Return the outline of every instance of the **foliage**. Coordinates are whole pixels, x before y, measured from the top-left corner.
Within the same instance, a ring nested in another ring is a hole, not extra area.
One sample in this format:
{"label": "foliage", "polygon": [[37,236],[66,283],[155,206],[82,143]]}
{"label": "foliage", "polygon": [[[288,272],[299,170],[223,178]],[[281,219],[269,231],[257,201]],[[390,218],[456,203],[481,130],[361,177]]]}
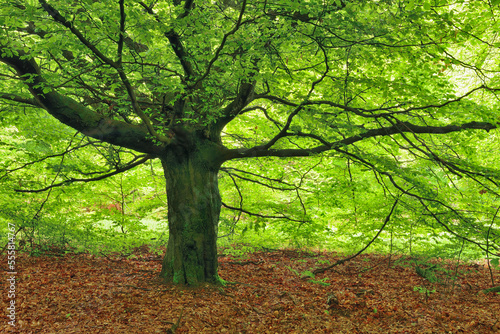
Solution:
{"label": "foliage", "polygon": [[[166,226],[166,215],[185,214],[168,207],[163,188],[169,170],[182,162],[196,161],[200,170],[209,169],[217,175],[222,201],[222,216],[208,215],[219,225],[219,243],[226,247],[244,241],[254,247],[279,247],[334,249],[355,254],[384,227],[371,249],[391,253],[426,253],[442,257],[491,258],[500,251],[498,151],[500,153],[499,122],[498,2],[474,1],[282,1],[274,3],[253,1],[158,1],[149,3],[124,1],[3,1],[0,5],[0,233],[5,236],[7,223],[14,223],[20,238],[32,252],[57,247],[97,253],[130,249],[141,244],[152,244],[160,250],[178,229]],[[170,221],[187,227],[192,221],[184,217]],[[386,216],[396,199],[400,200],[392,216]],[[195,198],[219,198],[215,191]],[[218,201],[209,201],[218,215]],[[229,251],[241,255],[234,246]]]}

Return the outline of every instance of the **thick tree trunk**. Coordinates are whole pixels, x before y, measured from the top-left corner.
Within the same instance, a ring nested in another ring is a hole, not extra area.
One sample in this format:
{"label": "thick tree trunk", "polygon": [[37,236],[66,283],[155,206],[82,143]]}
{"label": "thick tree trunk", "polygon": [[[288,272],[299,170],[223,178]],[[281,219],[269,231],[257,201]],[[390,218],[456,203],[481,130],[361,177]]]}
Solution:
{"label": "thick tree trunk", "polygon": [[198,151],[193,153],[170,154],[162,160],[165,175],[168,204],[169,239],[161,273],[166,282],[177,284],[197,285],[203,282],[219,283],[217,251],[216,245],[217,239],[218,224],[221,206],[217,177],[219,166],[211,161],[211,157]]}

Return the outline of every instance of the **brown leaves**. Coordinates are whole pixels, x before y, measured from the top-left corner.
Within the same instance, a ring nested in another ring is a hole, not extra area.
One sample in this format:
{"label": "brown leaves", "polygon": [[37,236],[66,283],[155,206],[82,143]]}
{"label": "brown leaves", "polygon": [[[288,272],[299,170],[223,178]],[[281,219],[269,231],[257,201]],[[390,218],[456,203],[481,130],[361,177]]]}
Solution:
{"label": "brown leaves", "polygon": [[[234,282],[224,287],[204,286],[197,289],[163,285],[156,277],[160,269],[160,261],[148,261],[153,255],[141,249],[137,259],[109,258],[82,255],[29,258],[22,254],[19,268],[16,301],[17,332],[8,326],[5,312],[1,314],[0,333],[39,333],[450,333],[498,333],[500,320],[500,295],[477,293],[489,287],[486,268],[461,263],[457,271],[462,275],[447,285],[429,282],[417,275],[413,267],[400,265],[389,267],[384,257],[375,255],[362,255],[354,260],[336,268],[336,271],[318,275],[311,281],[302,280],[299,275],[320,266],[327,261],[333,263],[341,258],[335,254],[317,253],[313,257],[306,253],[287,250],[252,254],[244,261],[224,256],[220,258],[220,277]],[[437,291],[427,294],[414,290],[416,286]],[[3,295],[1,307],[5,310],[7,298]]]}

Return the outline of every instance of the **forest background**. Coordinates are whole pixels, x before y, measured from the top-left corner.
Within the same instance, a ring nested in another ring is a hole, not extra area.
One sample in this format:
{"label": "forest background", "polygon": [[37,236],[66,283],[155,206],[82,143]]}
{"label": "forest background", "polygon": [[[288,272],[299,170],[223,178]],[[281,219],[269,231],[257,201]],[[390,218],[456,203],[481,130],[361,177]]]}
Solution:
{"label": "forest background", "polygon": [[500,110],[500,0],[301,0],[176,0],[166,1],[106,0],[0,0],[0,243],[6,291],[2,298],[2,331],[33,333],[150,333],[154,332],[309,333],[415,333],[436,332],[499,333],[498,270],[500,255]]}
{"label": "forest background", "polygon": [[[355,253],[371,242],[370,251],[467,259],[489,259],[498,266],[500,237],[499,214],[499,80],[498,1],[333,1],[326,3],[311,0],[302,2],[232,1],[117,2],[73,1],[1,1],[0,127],[0,229],[2,243],[6,245],[10,224],[14,225],[18,248],[36,256],[58,248],[60,252],[123,253],[145,244],[162,255],[169,240],[169,206],[164,184],[170,166],[197,159],[206,142],[224,152],[215,172],[222,202],[207,209],[212,213],[221,207],[216,242],[231,255],[251,250],[286,247]],[[134,145],[120,140],[119,123],[144,132],[148,148],[141,153],[132,149]],[[197,185],[185,185],[195,192]]]}

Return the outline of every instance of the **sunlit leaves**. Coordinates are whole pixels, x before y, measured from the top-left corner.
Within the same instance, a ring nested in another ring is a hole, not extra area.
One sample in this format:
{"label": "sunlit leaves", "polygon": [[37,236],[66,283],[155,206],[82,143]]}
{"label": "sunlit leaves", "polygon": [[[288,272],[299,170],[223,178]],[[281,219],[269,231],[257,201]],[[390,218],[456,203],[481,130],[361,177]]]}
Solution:
{"label": "sunlit leaves", "polygon": [[[41,89],[42,95],[54,91],[69,96],[100,116],[136,125],[145,123],[138,115],[142,111],[152,123],[155,131],[170,139],[173,125],[182,125],[205,141],[208,132],[222,130],[223,148],[215,138],[212,143],[222,152],[255,148],[253,152],[268,153],[274,150],[297,150],[313,156],[298,163],[279,158],[253,162],[259,167],[239,161],[233,165],[265,177],[261,183],[240,179],[241,190],[250,200],[242,205],[262,215],[247,219],[254,231],[266,230],[270,225],[262,216],[274,216],[287,223],[274,230],[300,243],[319,239],[326,228],[336,228],[348,242],[350,231],[360,241],[368,238],[383,218],[394,197],[404,192],[405,212],[397,212],[396,220],[403,228],[394,228],[401,236],[408,225],[423,233],[438,227],[435,219],[420,219],[419,215],[443,214],[456,231],[468,235],[474,232],[470,202],[481,206],[480,219],[490,215],[494,197],[476,196],[485,184],[496,189],[488,177],[497,177],[495,162],[498,138],[490,133],[465,132],[451,135],[425,135],[409,131],[388,136],[383,130],[411,123],[419,127],[456,125],[473,121],[498,123],[498,73],[497,8],[484,1],[305,1],[247,2],[245,9],[234,1],[197,1],[188,11],[170,1],[153,2],[149,8],[137,2],[125,1],[124,44],[120,46],[119,13],[117,1],[84,1],[54,2],[53,6],[81,33],[80,37],[53,19],[34,2],[21,6],[7,1],[0,9],[0,51],[4,57],[24,51],[23,60],[33,57],[41,69],[45,81],[32,88]],[[19,124],[20,135],[10,134],[1,148],[7,162],[15,161],[10,151],[17,147],[18,164],[64,149],[71,135],[47,120],[28,115],[21,120],[5,117],[6,130],[12,123]],[[122,165],[125,157],[132,158],[134,153],[117,151],[108,145],[94,144],[93,150],[70,154],[64,164],[55,158],[40,165],[55,182]],[[31,96],[13,69],[1,64],[0,92],[16,94],[17,100]],[[230,176],[220,177],[233,206],[240,204],[239,192]],[[338,144],[380,128],[375,138],[356,141],[353,146]],[[22,115],[24,105],[6,97],[4,107]],[[317,147],[338,149],[318,157],[305,150]],[[229,109],[238,98],[244,98],[241,108]],[[247,97],[239,92],[246,84],[252,86]],[[33,187],[53,180],[36,180]],[[129,86],[117,74],[126,75]],[[452,211],[460,207],[462,218]],[[43,129],[58,130],[54,136]],[[279,134],[284,135],[264,149]],[[32,75],[24,81],[30,83],[36,77]],[[34,171],[27,169],[26,174],[33,177]],[[429,206],[426,212],[420,200]],[[277,193],[279,185],[285,193]],[[142,214],[149,210],[137,208]]]}

